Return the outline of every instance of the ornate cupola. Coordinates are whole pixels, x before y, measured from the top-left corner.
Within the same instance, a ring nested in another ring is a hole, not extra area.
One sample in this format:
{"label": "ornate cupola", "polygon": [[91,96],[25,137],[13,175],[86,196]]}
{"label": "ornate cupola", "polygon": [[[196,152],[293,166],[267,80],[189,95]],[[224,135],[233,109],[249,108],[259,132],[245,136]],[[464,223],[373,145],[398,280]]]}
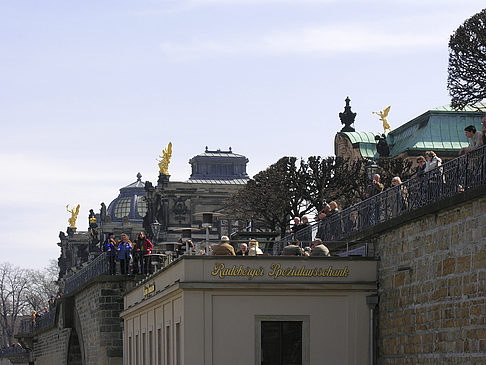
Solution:
{"label": "ornate cupola", "polygon": [[142,176],[139,172],[137,175],[137,180],[133,183],[121,188],[119,196],[112,201],[108,207],[107,213],[110,217],[112,222],[121,222],[126,216],[130,222],[142,222],[147,210],[147,205],[145,197],[146,193],[145,188],[144,190],[145,185],[141,180]]}

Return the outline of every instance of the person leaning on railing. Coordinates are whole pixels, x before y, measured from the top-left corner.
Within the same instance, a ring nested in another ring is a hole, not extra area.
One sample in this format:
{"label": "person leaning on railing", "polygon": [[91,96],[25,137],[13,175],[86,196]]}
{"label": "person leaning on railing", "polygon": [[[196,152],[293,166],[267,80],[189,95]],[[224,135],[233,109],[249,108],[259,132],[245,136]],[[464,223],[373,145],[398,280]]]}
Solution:
{"label": "person leaning on railing", "polygon": [[468,147],[461,148],[460,152],[459,150],[459,155],[466,154],[467,154],[473,150],[478,148],[484,144],[483,135],[484,134],[480,131],[476,131],[476,130],[475,126],[471,125],[469,125],[464,129],[466,137],[471,140]]}
{"label": "person leaning on railing", "polygon": [[[339,217],[335,217],[338,219],[332,219],[330,223],[330,227],[331,235],[330,239],[332,240],[336,238],[341,236],[343,232],[343,228],[341,220]],[[336,215],[339,211],[338,205],[336,201],[331,201],[329,204],[330,210],[328,214],[327,215],[327,219],[328,219]]]}
{"label": "person leaning on railing", "polygon": [[408,206],[408,191],[406,186],[402,184],[400,177],[396,176],[392,178],[391,183],[392,187],[399,186],[396,191],[395,196],[392,196],[392,201],[390,205],[392,208],[392,214],[397,215],[403,210],[406,210]]}
{"label": "person leaning on railing", "polygon": [[295,233],[302,228],[300,222],[300,218],[298,217],[293,218],[294,224],[290,230],[291,233]]}
{"label": "person leaning on railing", "polygon": [[[381,205],[379,200],[374,201],[374,207],[370,206],[369,205],[367,214],[368,220],[367,225],[370,226],[380,221],[381,211]],[[371,185],[367,190],[366,195],[365,193],[366,199],[381,193],[384,189],[384,185],[380,182],[380,178],[381,178],[379,174],[374,174]]]}
{"label": "person leaning on railing", "polygon": [[419,156],[416,161],[418,165],[416,169],[415,176],[416,177],[422,177],[425,173],[426,162],[425,157],[421,156]]}

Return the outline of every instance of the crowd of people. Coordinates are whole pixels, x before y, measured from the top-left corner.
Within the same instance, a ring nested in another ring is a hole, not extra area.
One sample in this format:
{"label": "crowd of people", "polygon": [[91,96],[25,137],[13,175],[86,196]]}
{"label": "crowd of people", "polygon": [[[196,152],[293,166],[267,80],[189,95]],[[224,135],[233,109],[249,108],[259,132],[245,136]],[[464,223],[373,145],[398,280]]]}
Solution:
{"label": "crowd of people", "polygon": [[[316,237],[326,241],[333,240],[336,236],[358,230],[362,226],[371,225],[384,217],[393,217],[399,215],[401,211],[408,209],[411,200],[419,195],[416,191],[409,191],[399,176],[394,176],[391,181],[392,191],[383,200],[374,202],[373,208],[368,207],[366,212],[353,211],[343,219],[329,219],[339,211],[337,202],[325,203],[322,209],[318,212],[316,220],[318,224]],[[468,146],[461,149],[459,155],[468,154],[472,151],[484,145],[486,141],[486,116],[482,120],[483,129],[479,131],[472,125],[467,126],[464,130],[466,136],[470,141]],[[420,178],[442,165],[442,161],[434,151],[428,151],[422,156],[416,158],[417,167],[413,177]],[[304,229],[310,226],[308,217],[303,215],[302,219],[298,217],[293,218],[294,223],[290,230],[290,234],[294,237],[304,241],[310,241],[312,237],[311,229]],[[435,196],[440,192],[445,183],[445,177],[443,171],[439,169],[437,174],[431,175],[427,185],[423,184],[419,186],[423,195]],[[371,182],[365,193],[366,200],[383,192],[385,188],[379,174],[373,174]],[[453,188],[457,192],[464,191],[464,185],[459,184]],[[366,223],[360,220],[366,218]],[[359,217],[361,213],[365,218]]]}
{"label": "crowd of people", "polygon": [[[351,212],[345,220],[331,218],[339,212],[339,206],[335,200],[325,204],[317,215],[318,226],[316,235],[313,239],[309,220],[308,216],[294,217],[290,233],[300,240],[284,247],[280,254],[288,256],[329,256],[329,250],[322,242],[327,241],[332,241],[339,232],[345,232],[356,231],[364,223],[360,221],[358,210]],[[110,234],[103,247],[109,258],[110,274],[116,274],[118,262],[121,274],[143,274],[150,273],[150,256],[154,246],[141,231],[133,244],[127,234],[121,234],[120,240],[116,241],[114,235]],[[368,219],[376,219],[384,214],[394,216],[408,208],[410,196],[413,192],[409,192],[399,176],[394,176],[391,181],[391,185],[394,189],[386,204],[376,202],[371,212],[367,214]],[[240,244],[237,252],[227,236],[222,236],[220,242],[204,248],[199,254],[203,255],[224,256],[259,256],[264,254],[255,239]],[[486,118],[482,119],[483,130],[479,131],[471,125],[464,129],[466,137],[470,139],[469,146],[461,149],[459,155],[467,154],[486,143]],[[434,151],[427,151],[424,155],[416,158],[417,166],[414,177],[422,177],[427,173],[442,165],[442,161]],[[384,188],[380,174],[374,174],[371,182],[365,193],[365,198],[371,198],[383,192]],[[175,251],[175,257],[185,254],[186,245],[190,250],[187,254],[195,254],[195,247],[190,240],[187,245],[182,244]],[[433,193],[434,186],[438,189],[441,183],[429,184],[427,188]],[[303,248],[303,243],[311,245]],[[384,205],[388,211],[384,212]]]}
{"label": "crowd of people", "polygon": [[145,236],[144,232],[140,232],[133,244],[126,233],[121,233],[120,240],[116,241],[114,233],[109,233],[104,245],[104,250],[107,254],[109,263],[109,274],[114,275],[117,273],[117,262],[119,262],[120,274],[146,274],[150,272],[150,256],[153,249],[153,245],[149,239]]}
{"label": "crowd of people", "polygon": [[[235,252],[234,246],[230,243],[230,239],[226,236],[222,236],[220,243],[213,244],[211,247],[211,256],[263,256],[264,253],[259,246],[259,242],[254,239],[249,240],[248,244],[244,243],[240,243],[239,250]],[[330,256],[329,249],[324,245],[322,239],[317,238],[311,242],[311,246],[303,247],[302,242],[296,241],[289,242],[280,253],[280,255],[287,256]]]}
{"label": "crowd of people", "polygon": [[31,323],[33,327],[39,326],[38,325],[40,320],[46,315],[55,310],[57,303],[57,301],[61,298],[62,294],[62,292],[55,296],[51,296],[46,306],[41,310],[32,310],[31,313]]}

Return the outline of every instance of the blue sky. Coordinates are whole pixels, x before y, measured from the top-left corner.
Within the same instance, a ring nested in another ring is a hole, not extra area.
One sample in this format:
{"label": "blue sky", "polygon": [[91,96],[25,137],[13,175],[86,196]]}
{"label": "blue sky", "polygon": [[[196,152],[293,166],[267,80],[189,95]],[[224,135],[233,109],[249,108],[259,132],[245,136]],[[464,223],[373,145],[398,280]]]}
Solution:
{"label": "blue sky", "polygon": [[173,157],[169,169],[173,180],[186,180],[190,174],[189,159],[205,149],[229,148],[249,158],[248,171],[253,175],[286,154],[299,157],[333,155],[335,134],[341,127],[337,114],[343,110],[345,97],[350,96],[353,111],[358,113],[355,126],[359,130],[380,132],[381,123],[373,112],[392,106],[388,119],[393,129],[432,108],[450,103],[446,87],[449,36],[461,23],[484,7],[484,1],[417,1],[251,0],[53,1],[3,1],[0,5],[0,130],[1,135],[0,224],[2,261],[9,261],[19,266],[40,268],[59,256],[58,232],[67,228],[66,204],[82,206],[77,229],[86,230],[88,209],[99,210],[101,201],[107,204],[118,195],[118,189],[134,181],[137,172],[141,172],[144,180],[156,181],[158,172],[156,159],[170,140],[173,144]]}

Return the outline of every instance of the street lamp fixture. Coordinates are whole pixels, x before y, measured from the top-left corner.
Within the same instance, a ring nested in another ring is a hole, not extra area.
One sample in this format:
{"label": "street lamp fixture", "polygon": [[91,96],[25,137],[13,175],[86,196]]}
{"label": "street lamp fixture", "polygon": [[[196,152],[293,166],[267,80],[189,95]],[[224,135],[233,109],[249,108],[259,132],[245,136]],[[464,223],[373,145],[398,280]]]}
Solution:
{"label": "street lamp fixture", "polygon": [[[198,217],[202,217],[203,222],[202,223],[202,228],[205,228],[206,232],[206,237],[204,250],[206,251],[209,247],[209,232],[212,227],[213,220],[215,217],[219,217],[223,215],[224,214],[219,213],[207,212],[197,212],[199,213],[194,213],[193,216]],[[196,242],[196,253],[197,255],[201,254],[200,244]]]}
{"label": "street lamp fixture", "polygon": [[373,176],[378,173],[379,173],[380,169],[380,167],[375,163],[376,162],[372,159],[368,161],[369,163],[365,167],[368,177],[370,181],[373,180]]}
{"label": "street lamp fixture", "polygon": [[153,223],[152,222],[151,227],[153,235],[153,239],[155,240],[155,244],[157,244],[159,236],[161,225],[156,218]]}

